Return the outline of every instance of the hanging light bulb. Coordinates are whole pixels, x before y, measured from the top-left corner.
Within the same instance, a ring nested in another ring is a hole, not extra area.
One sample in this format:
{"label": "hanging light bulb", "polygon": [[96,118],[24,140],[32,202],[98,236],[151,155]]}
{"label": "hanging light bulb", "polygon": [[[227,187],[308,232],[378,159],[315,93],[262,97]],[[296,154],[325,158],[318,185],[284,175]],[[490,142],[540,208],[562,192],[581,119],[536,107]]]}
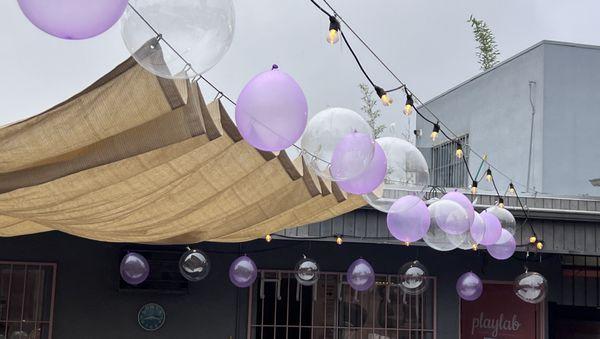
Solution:
{"label": "hanging light bulb", "polygon": [[516,192],[515,188],[512,182],[511,184],[510,182],[509,187],[509,191],[511,194],[515,194]]}
{"label": "hanging light bulb", "polygon": [[265,237],[265,241],[268,243],[270,243],[272,239],[272,238],[271,234],[267,234]]}
{"label": "hanging light bulb", "polygon": [[488,168],[486,172],[486,180],[489,182],[491,182],[493,178],[492,176],[492,172],[490,168]]}
{"label": "hanging light bulb", "polygon": [[431,137],[432,141],[435,141],[440,131],[440,127],[439,123],[435,123],[433,127],[432,134],[431,132]]}
{"label": "hanging light bulb", "polygon": [[414,102],[412,96],[412,94],[407,93],[406,103],[405,104],[404,109],[404,113],[406,116],[410,116],[412,114],[414,107]]}
{"label": "hanging light bulb", "polygon": [[471,187],[471,193],[473,194],[477,194],[478,187],[478,183],[477,181],[473,181]]}
{"label": "hanging light bulb", "polygon": [[337,245],[342,245],[343,241],[342,237],[339,235],[337,236],[336,237],[336,241]]}
{"label": "hanging light bulb", "polygon": [[503,198],[499,198],[498,203],[498,207],[503,208],[505,208],[504,200]]}
{"label": "hanging light bulb", "polygon": [[327,37],[327,42],[332,45],[338,42],[339,40],[340,23],[339,22],[334,16],[330,16],[329,18],[330,22],[329,29]]}
{"label": "hanging light bulb", "polygon": [[536,243],[536,247],[538,250],[542,250],[544,246],[543,240],[542,242],[541,240]]}
{"label": "hanging light bulb", "polygon": [[457,141],[457,148],[455,153],[457,158],[459,158],[459,159],[463,157],[463,152],[461,143],[458,143]]}
{"label": "hanging light bulb", "polygon": [[472,246],[472,250],[474,251],[477,251],[478,249],[478,245],[474,243]]}
{"label": "hanging light bulb", "polygon": [[530,235],[529,241],[531,244],[536,243],[537,239],[538,238],[534,235],[532,235],[531,237]]}
{"label": "hanging light bulb", "polygon": [[382,88],[378,86],[375,86],[375,89],[376,93],[380,98],[382,102],[385,106],[390,106],[393,102],[393,100],[386,91]]}

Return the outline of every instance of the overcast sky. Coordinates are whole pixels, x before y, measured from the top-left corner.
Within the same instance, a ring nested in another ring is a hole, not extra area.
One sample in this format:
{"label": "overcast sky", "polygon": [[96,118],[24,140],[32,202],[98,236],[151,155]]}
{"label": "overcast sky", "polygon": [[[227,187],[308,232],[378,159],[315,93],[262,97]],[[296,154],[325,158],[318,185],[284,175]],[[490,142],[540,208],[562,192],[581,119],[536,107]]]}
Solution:
{"label": "overcast sky", "polygon": [[[472,30],[466,21],[471,14],[486,21],[495,32],[502,60],[544,39],[600,45],[600,1],[596,0],[393,0],[329,0],[338,10],[363,36],[421,99],[428,99],[478,73]],[[310,0],[234,0],[237,13],[236,33],[232,47],[222,61],[205,76],[235,98],[248,80],[254,75],[269,68],[274,63],[295,77],[305,91],[312,114],[332,105],[360,110],[360,95],[357,85],[364,80],[347,50],[339,45],[331,47],[324,42],[329,21],[311,5]],[[129,56],[120,37],[119,24],[98,37],[83,41],[64,41],[45,34],[30,24],[20,11],[16,0],[0,0],[0,43],[2,50],[0,57],[3,73],[0,77],[0,125],[16,121],[40,112],[78,92]],[[354,46],[378,84],[388,88],[397,85],[355,41]],[[401,104],[384,109],[385,121],[405,125],[407,120],[400,114]],[[214,93],[207,91],[206,96],[211,100]]]}

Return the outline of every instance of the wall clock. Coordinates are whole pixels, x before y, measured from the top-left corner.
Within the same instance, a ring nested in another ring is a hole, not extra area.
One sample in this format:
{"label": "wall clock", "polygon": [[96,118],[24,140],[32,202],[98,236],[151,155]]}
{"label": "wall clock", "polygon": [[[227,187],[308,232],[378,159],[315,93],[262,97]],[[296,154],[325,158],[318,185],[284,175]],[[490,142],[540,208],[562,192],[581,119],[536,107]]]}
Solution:
{"label": "wall clock", "polygon": [[154,303],[148,303],[141,307],[138,313],[138,323],[143,330],[150,331],[155,331],[161,328],[165,321],[166,315],[164,310],[162,306],[158,304]]}

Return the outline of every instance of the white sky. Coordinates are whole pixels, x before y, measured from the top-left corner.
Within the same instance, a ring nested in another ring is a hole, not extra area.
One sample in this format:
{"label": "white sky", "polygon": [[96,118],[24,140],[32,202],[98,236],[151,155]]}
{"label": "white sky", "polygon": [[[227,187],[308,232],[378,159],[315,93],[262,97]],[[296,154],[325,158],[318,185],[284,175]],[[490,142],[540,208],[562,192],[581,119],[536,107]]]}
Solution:
{"label": "white sky", "polygon": [[[394,0],[330,0],[340,13],[354,26],[381,56],[422,99],[428,99],[479,72],[471,29],[466,21],[470,14],[487,21],[493,30],[504,59],[544,39],[600,45],[600,0]],[[359,111],[360,97],[357,85],[364,80],[347,50],[338,44],[332,48],[324,42],[328,21],[308,0],[235,0],[237,15],[237,31],[232,47],[223,60],[205,76],[234,98],[251,77],[277,63],[281,69],[293,75],[304,89],[312,114],[330,106],[344,106]],[[0,1],[0,43],[2,50],[0,57],[4,71],[0,79],[0,125],[19,120],[40,112],[78,92],[129,56],[120,37],[119,23],[101,36],[83,41],[64,41],[45,34],[30,24],[20,11],[16,0]],[[382,87],[394,87],[395,83],[355,41],[354,46],[369,71]],[[400,112],[402,104],[383,109],[385,122],[405,126],[407,122]],[[215,93],[207,91],[206,96],[210,101]]]}

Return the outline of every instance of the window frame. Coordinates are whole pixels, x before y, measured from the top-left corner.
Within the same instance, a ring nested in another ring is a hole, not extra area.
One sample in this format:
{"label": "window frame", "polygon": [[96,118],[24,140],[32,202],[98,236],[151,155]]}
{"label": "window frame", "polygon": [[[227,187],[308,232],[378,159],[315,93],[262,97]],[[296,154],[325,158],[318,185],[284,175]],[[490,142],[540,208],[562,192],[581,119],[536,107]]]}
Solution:
{"label": "window frame", "polygon": [[[431,151],[431,169],[430,173],[432,177],[432,185],[442,187],[467,187],[470,183],[468,173],[464,165],[464,161],[469,162],[469,133],[460,136],[454,141],[446,141],[432,146]],[[458,159],[455,155],[458,140],[462,147],[464,160]]]}

